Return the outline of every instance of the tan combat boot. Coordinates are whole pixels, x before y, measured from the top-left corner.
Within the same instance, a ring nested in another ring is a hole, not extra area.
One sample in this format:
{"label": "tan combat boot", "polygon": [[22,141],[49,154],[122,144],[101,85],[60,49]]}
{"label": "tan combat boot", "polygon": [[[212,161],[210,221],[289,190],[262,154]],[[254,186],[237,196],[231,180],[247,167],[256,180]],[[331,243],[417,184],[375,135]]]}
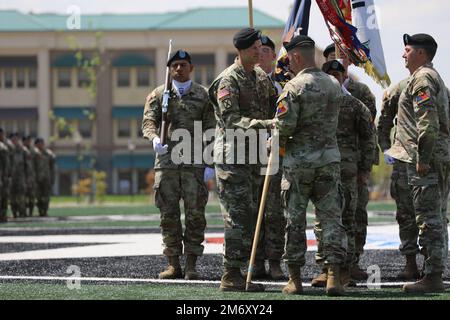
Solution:
{"label": "tan combat boot", "polygon": [[[245,291],[246,283],[244,278],[241,273],[240,268],[226,267],[223,275],[221,279],[220,290],[223,291]],[[253,292],[261,292],[265,290],[264,286],[260,284],[250,283],[249,286],[248,291]]]}
{"label": "tan combat boot", "polygon": [[341,296],[345,294],[344,288],[343,287],[341,283],[340,274],[340,269],[339,265],[329,265],[328,268],[327,280],[326,289],[326,294],[329,296]]}
{"label": "tan combat boot", "polygon": [[316,277],[312,280],[311,285],[313,287],[326,287],[327,279],[328,268],[323,268],[321,273]]}
{"label": "tan combat boot", "polygon": [[406,264],[403,270],[397,275],[397,279],[402,280],[415,280],[419,279],[420,274],[419,273],[416,262],[416,255],[414,254],[412,255],[406,255]]}
{"label": "tan combat boot", "polygon": [[445,291],[445,290],[442,278],[442,273],[434,273],[430,274],[427,274],[420,280],[414,283],[406,284],[403,287],[403,291],[407,293],[415,293],[419,294],[430,293],[441,293]]}
{"label": "tan combat boot", "polygon": [[196,266],[197,256],[195,255],[187,255],[185,267],[184,272],[186,281],[187,280],[195,280],[199,278],[199,275],[197,271],[196,270]]}
{"label": "tan combat boot", "polygon": [[280,264],[280,260],[269,260],[269,273],[270,277],[274,280],[280,280],[284,279],[284,274],[281,268]]}
{"label": "tan combat boot", "polygon": [[368,274],[360,268],[358,264],[356,263],[350,267],[350,275],[352,279],[359,281],[367,280],[368,278]]}
{"label": "tan combat boot", "polygon": [[178,256],[168,256],[169,263],[168,267],[164,271],[159,274],[159,279],[173,279],[182,278],[182,272],[181,267]]}
{"label": "tan combat boot", "polygon": [[302,294],[303,290],[302,285],[301,274],[299,265],[288,265],[289,276],[289,280],[286,286],[282,289],[282,293],[287,294]]}

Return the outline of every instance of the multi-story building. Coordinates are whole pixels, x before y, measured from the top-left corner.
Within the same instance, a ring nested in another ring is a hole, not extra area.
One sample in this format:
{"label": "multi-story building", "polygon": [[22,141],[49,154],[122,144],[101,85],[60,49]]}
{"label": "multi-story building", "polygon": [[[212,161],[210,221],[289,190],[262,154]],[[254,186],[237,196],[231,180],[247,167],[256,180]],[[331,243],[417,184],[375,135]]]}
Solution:
{"label": "multi-story building", "polygon": [[[17,132],[43,137],[57,155],[57,175],[55,194],[71,194],[71,188],[86,171],[93,168],[107,172],[108,192],[113,193],[138,193],[146,187],[145,176],[154,163],[154,153],[150,143],[141,137],[141,125],[144,101],[149,92],[164,81],[169,39],[173,40],[174,50],[182,48],[190,52],[195,66],[193,79],[206,86],[224,69],[233,62],[236,54],[231,39],[238,29],[248,26],[247,8],[201,8],[185,11],[160,14],[105,14],[80,16],[81,28],[72,30],[74,17],[57,14],[27,14],[16,11],[0,11],[0,125],[8,132]],[[260,11],[254,10],[254,25],[275,40],[279,41],[285,23]],[[99,62],[98,67],[82,67],[86,63]]]}

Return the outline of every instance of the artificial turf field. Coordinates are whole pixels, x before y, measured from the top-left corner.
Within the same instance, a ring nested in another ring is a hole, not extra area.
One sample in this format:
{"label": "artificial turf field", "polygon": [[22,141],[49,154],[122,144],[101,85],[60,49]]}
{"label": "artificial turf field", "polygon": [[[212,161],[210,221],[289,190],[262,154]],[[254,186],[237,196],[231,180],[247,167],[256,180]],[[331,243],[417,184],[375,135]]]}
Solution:
{"label": "artificial turf field", "polygon": [[[285,296],[280,291],[286,281],[274,282],[268,279],[254,280],[266,283],[266,293],[222,293],[218,289],[222,266],[220,253],[206,254],[199,259],[198,265],[203,281],[174,283],[170,281],[162,282],[157,280],[158,273],[166,267],[166,260],[161,254],[106,257],[63,258],[22,260],[0,259],[0,300],[58,299],[107,300],[116,299],[181,301],[192,300],[204,301],[209,300],[338,300],[450,300],[450,272],[446,271],[444,278],[448,290],[443,294],[431,294],[423,296],[408,295],[401,292],[402,283],[398,282],[395,277],[405,262],[397,250],[367,250],[361,258],[361,264],[364,268],[375,265],[380,269],[380,288],[374,288],[372,282],[369,289],[365,283],[359,283],[357,288],[347,288],[346,297],[330,298],[325,296],[322,289],[309,287],[311,280],[321,269],[314,263],[314,251],[307,251],[307,262],[302,271],[304,286],[304,294],[297,296]],[[151,204],[135,203],[133,205],[95,206],[62,205],[53,207],[48,218],[43,219],[36,217],[13,220],[0,226],[0,237],[48,237],[52,235],[94,235],[100,238],[112,234],[159,234],[158,210]],[[24,243],[23,239],[16,242],[0,243],[0,256],[6,254],[58,249],[64,250],[72,247],[101,245],[101,243],[53,243],[42,241],[35,243]],[[219,208],[215,203],[207,207],[208,228],[213,228],[213,232],[223,231],[223,223],[220,217]],[[391,225],[396,222],[393,214],[380,214],[369,217],[369,225]],[[81,272],[79,276],[81,280],[79,289],[66,285],[78,279],[68,271],[68,266],[78,266]],[[392,203],[373,203],[368,210],[386,212],[392,208]],[[309,226],[313,220],[311,215],[308,219]]]}

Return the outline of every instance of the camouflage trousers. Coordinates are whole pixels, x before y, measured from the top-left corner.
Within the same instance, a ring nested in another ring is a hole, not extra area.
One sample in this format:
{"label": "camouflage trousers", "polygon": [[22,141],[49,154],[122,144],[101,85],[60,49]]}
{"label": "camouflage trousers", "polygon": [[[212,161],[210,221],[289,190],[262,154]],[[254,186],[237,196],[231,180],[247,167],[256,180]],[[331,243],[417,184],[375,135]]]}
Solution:
{"label": "camouflage trousers", "polygon": [[35,204],[35,196],[36,192],[39,192],[39,189],[38,191],[34,182],[28,182],[27,185],[27,204],[26,204],[28,211],[28,215],[31,216],[33,215],[33,212]]}
{"label": "camouflage trousers", "polygon": [[10,203],[12,212],[14,217],[20,216],[21,217],[26,217],[26,184],[24,179],[14,179],[11,184],[10,195]]}
{"label": "camouflage trousers", "polygon": [[43,180],[45,181],[39,181],[37,182],[37,186],[35,189],[36,200],[36,204],[40,216],[46,216],[48,212],[49,205],[52,185],[50,181],[49,181]]}
{"label": "camouflage trousers", "polygon": [[7,215],[8,204],[9,196],[9,183],[6,179],[1,186],[0,191],[0,217],[6,217]]}
{"label": "camouflage trousers", "polygon": [[[357,165],[352,162],[340,162],[340,172],[341,182],[344,198],[344,204],[342,210],[342,223],[344,227],[347,238],[347,253],[344,265],[350,265],[356,262],[355,245],[355,213],[357,201]],[[322,244],[322,234],[323,232],[321,222],[315,220],[314,231],[317,241],[318,249],[315,256],[315,259],[318,264],[322,264],[324,260]]]}
{"label": "camouflage trousers", "polygon": [[443,218],[444,209],[442,208],[448,188],[449,163],[434,161],[430,164],[431,167],[427,175],[422,177],[417,174],[415,163],[407,163],[407,169],[408,183],[412,186],[413,200],[415,211],[416,222],[419,229],[419,234],[418,241],[425,258],[425,274],[436,273],[442,273],[445,268],[445,262],[448,252],[448,237],[446,225]]}
{"label": "camouflage trousers", "polygon": [[263,221],[263,225],[261,228],[261,239],[260,245],[257,246],[262,248],[264,258],[258,257],[256,258],[274,260],[280,260],[284,252],[285,232],[286,221],[281,204],[281,190],[282,170],[280,169],[277,174],[271,176],[270,184],[266,202],[266,208]]}
{"label": "camouflage trousers", "polygon": [[[219,198],[224,221],[224,247],[223,262],[225,267],[234,267],[238,268],[246,267],[246,263],[250,255],[256,223],[261,189],[263,184],[264,177],[260,172],[260,167],[256,165],[238,165],[216,164],[216,178]],[[258,246],[257,256],[262,257],[263,253],[260,246]]]}
{"label": "camouflage trousers", "polygon": [[310,199],[315,207],[316,219],[320,225],[322,230],[321,235],[321,247],[324,265],[335,264],[342,264],[346,261],[347,239],[342,221],[342,204],[343,197],[342,192],[339,186],[340,182],[340,174],[339,163],[332,163],[319,168],[295,168],[297,169],[284,168],[283,177],[281,188],[282,192],[281,196],[285,214],[287,220],[286,233],[285,252],[283,258],[287,264],[291,264],[303,266],[305,263],[305,254],[307,249],[306,232],[306,210]]}
{"label": "camouflage trousers", "polygon": [[396,201],[396,217],[399,227],[399,235],[401,243],[399,249],[402,255],[414,255],[419,253],[418,240],[419,229],[416,223],[412,190],[412,186],[408,185],[407,164],[399,161],[395,161],[391,177],[391,183],[390,190],[392,198]]}
{"label": "camouflage trousers", "polygon": [[357,196],[357,201],[355,215],[355,253],[356,263],[358,263],[360,255],[363,253],[366,241],[367,233],[368,219],[367,206],[369,199],[369,193],[368,182],[358,183]]}
{"label": "camouflage trousers", "polygon": [[[160,209],[162,235],[164,247],[163,254],[167,256],[182,256],[184,244],[184,254],[187,254],[199,256],[203,254],[204,248],[202,244],[206,227],[205,208],[208,198],[208,191],[206,185],[203,180],[204,172],[204,168],[190,167],[185,167],[181,169],[159,169],[155,170],[155,181],[154,185],[155,195],[155,204]],[[185,215],[185,229],[183,234],[181,219],[180,200],[183,200]]]}

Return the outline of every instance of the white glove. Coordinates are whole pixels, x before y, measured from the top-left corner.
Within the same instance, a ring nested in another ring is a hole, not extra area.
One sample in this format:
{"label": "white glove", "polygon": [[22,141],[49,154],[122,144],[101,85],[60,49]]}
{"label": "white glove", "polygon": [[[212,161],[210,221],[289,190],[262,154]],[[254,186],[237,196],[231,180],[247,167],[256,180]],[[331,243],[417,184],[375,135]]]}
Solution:
{"label": "white glove", "polygon": [[386,153],[387,151],[386,149],[384,152],[384,159],[385,163],[389,165],[393,165],[395,161],[395,159]]}
{"label": "white glove", "polygon": [[162,155],[167,153],[168,151],[168,145],[166,144],[163,146],[160,141],[160,139],[159,137],[155,137],[152,142],[153,144],[153,148],[157,154]]}
{"label": "white glove", "polygon": [[215,174],[215,170],[209,167],[206,167],[204,173],[204,181],[206,182],[214,178]]}

